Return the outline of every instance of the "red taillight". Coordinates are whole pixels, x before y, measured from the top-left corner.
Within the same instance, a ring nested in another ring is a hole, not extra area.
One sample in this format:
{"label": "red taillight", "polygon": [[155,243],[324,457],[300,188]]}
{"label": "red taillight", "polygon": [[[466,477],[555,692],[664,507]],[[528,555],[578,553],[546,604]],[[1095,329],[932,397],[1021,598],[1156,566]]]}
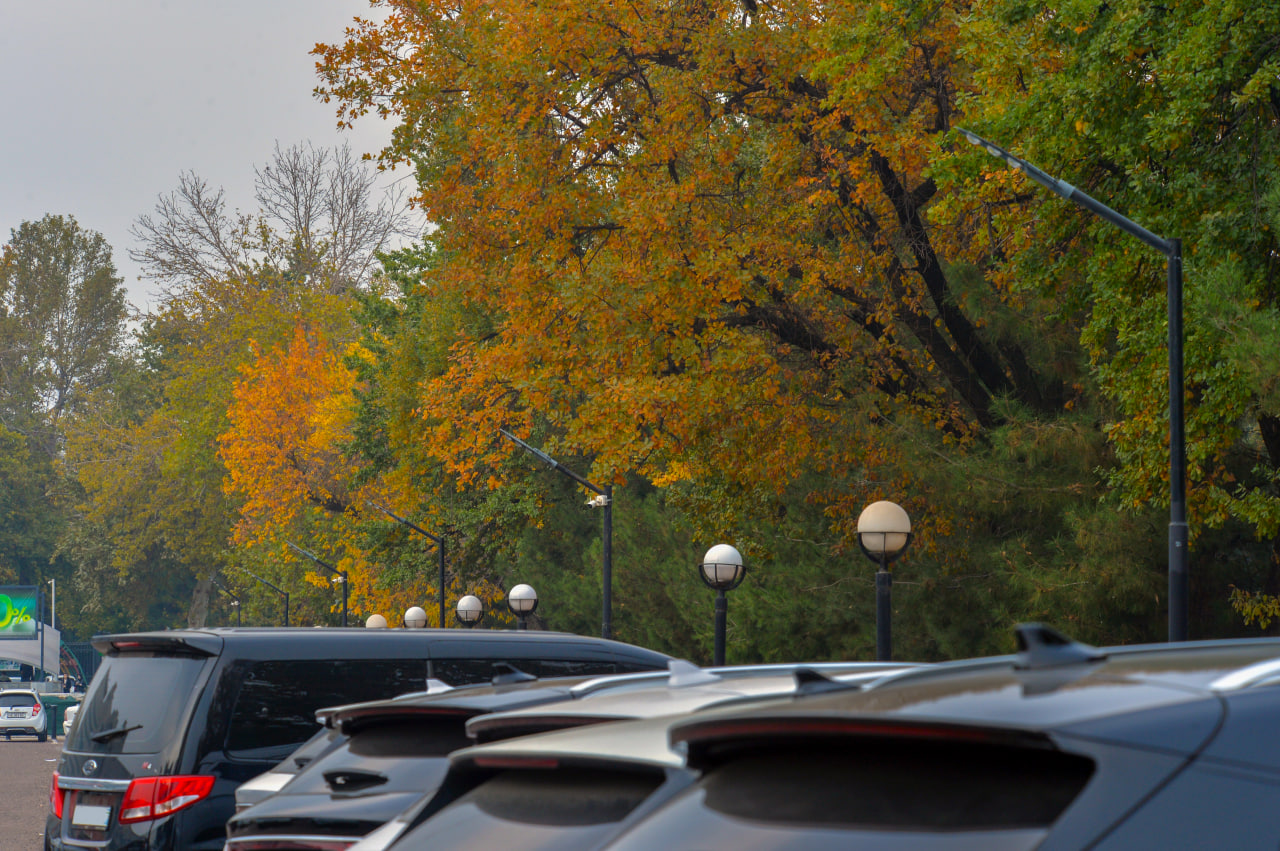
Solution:
{"label": "red taillight", "polygon": [[63,793],[58,787],[59,774],[55,771],[52,776],[50,791],[50,803],[53,814],[56,818],[61,819],[63,815]]}
{"label": "red taillight", "polygon": [[214,784],[214,776],[191,775],[141,778],[134,779],[125,792],[118,818],[119,823],[131,823],[159,818],[181,810],[208,796]]}
{"label": "red taillight", "polygon": [[229,839],[226,844],[227,851],[298,851],[303,848],[307,851],[343,851],[355,844],[355,840],[343,840],[339,839],[327,840],[308,837],[304,840],[292,840],[287,838]]}
{"label": "red taillight", "polygon": [[38,701],[32,708],[32,717],[38,716],[41,710],[41,705]]}

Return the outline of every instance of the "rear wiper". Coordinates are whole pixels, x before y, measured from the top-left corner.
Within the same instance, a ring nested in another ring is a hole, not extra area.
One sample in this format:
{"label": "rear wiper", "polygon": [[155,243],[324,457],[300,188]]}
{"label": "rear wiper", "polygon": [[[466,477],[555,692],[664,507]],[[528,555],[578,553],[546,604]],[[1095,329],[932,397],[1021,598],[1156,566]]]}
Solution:
{"label": "rear wiper", "polygon": [[90,737],[93,742],[104,743],[118,737],[143,727],[140,723],[132,725],[123,725],[113,728],[92,734]]}

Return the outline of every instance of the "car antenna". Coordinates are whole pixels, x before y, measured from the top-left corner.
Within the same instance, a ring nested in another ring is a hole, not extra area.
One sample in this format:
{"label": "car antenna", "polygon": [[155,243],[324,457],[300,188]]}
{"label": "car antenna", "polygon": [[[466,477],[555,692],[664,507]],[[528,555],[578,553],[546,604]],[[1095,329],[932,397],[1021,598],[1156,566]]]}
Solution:
{"label": "car antenna", "polygon": [[1033,670],[1078,663],[1100,661],[1107,658],[1107,654],[1097,648],[1077,641],[1045,624],[1037,623],[1017,624],[1015,631],[1018,651],[1015,669]]}

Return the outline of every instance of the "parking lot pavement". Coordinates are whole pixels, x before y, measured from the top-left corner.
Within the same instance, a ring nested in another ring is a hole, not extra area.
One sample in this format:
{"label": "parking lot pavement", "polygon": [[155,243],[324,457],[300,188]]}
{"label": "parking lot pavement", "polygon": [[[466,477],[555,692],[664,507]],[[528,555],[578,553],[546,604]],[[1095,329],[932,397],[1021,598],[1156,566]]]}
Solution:
{"label": "parking lot pavement", "polygon": [[0,826],[0,851],[31,851],[42,848],[45,818],[48,808],[50,780],[62,747],[62,739],[40,743],[33,737],[22,736],[6,741],[0,736]]}

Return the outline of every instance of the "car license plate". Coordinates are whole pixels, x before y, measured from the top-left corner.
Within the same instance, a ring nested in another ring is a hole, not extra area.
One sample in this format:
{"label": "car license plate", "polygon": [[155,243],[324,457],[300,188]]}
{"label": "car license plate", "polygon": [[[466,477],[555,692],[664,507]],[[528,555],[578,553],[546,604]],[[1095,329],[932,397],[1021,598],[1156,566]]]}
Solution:
{"label": "car license plate", "polygon": [[5,718],[14,719],[22,719],[26,717],[26,713],[21,711],[11,711],[5,713]]}
{"label": "car license plate", "polygon": [[104,806],[77,804],[73,810],[72,819],[72,825],[79,827],[85,827],[105,830],[109,823],[110,815],[110,807]]}

